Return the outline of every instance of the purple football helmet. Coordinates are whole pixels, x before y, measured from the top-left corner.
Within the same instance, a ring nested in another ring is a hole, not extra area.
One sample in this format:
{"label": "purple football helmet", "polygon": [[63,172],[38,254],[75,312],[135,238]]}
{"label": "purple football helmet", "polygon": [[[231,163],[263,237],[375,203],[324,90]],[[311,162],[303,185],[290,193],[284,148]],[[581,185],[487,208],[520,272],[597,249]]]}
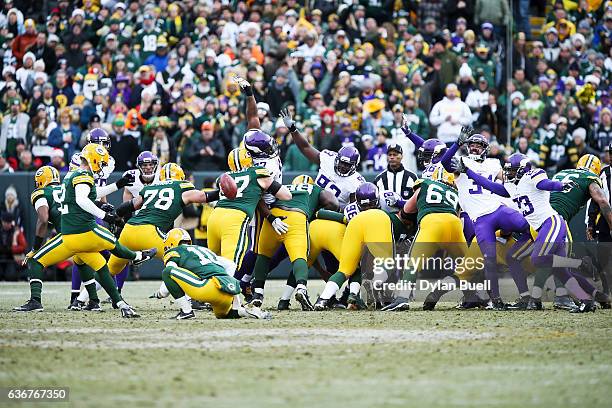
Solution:
{"label": "purple football helmet", "polygon": [[137,167],[140,171],[142,179],[147,182],[151,182],[155,177],[159,162],[158,157],[150,151],[144,151],[138,155],[137,160]]}
{"label": "purple football helmet", "polygon": [[439,139],[433,138],[435,139],[429,139],[424,141],[423,145],[418,149],[417,158],[424,167],[431,163],[434,163],[440,160],[442,156],[447,149],[446,144]]}
{"label": "purple football helmet", "polygon": [[530,159],[525,155],[521,153],[513,153],[508,159],[504,166],[504,177],[506,181],[511,182],[518,183],[523,176],[532,169],[532,165]]}
{"label": "purple football helmet", "polygon": [[378,189],[376,185],[370,182],[367,182],[360,185],[357,189],[355,194],[356,196],[356,201],[357,205],[361,211],[365,211],[371,209],[379,208],[379,193]]}
{"label": "purple football helmet", "polygon": [[355,173],[356,169],[360,162],[360,156],[359,152],[355,147],[351,146],[344,146],[338,150],[335,160],[334,167],[337,174],[343,177],[347,177]]}
{"label": "purple football helmet", "polygon": [[468,153],[468,157],[476,161],[482,162],[487,156],[489,152],[489,143],[487,139],[483,135],[479,134],[473,134],[467,138],[465,143],[467,147]]}
{"label": "purple football helmet", "polygon": [[89,143],[101,144],[103,146],[108,150],[111,145],[111,140],[109,135],[104,129],[100,128],[95,128],[90,131],[88,138]]}
{"label": "purple football helmet", "polygon": [[246,149],[253,158],[269,158],[276,157],[279,153],[278,145],[273,137],[258,129],[249,129],[244,136],[244,144]]}

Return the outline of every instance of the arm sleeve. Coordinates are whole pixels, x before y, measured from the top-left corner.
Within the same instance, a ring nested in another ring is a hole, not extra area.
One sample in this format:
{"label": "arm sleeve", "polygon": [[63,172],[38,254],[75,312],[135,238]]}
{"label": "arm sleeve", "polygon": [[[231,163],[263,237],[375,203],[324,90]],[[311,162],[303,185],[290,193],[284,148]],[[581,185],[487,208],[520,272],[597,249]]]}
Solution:
{"label": "arm sleeve", "polygon": [[510,195],[507,191],[503,185],[494,182],[485,177],[481,176],[470,169],[467,169],[466,173],[469,177],[475,181],[475,183],[492,192],[495,194],[505,197],[510,197]]}
{"label": "arm sleeve", "polygon": [[453,170],[451,163],[451,160],[459,149],[459,145],[455,142],[444,154],[440,160],[446,171],[450,172],[454,172],[454,168]]}
{"label": "arm sleeve", "polygon": [[96,199],[100,199],[118,190],[116,183],[112,183],[112,184],[99,187],[96,188]]}
{"label": "arm sleeve", "polygon": [[346,222],[344,214],[334,211],[327,210],[323,209],[322,209],[317,212],[316,217],[316,218],[326,220],[334,221],[342,223],[346,223]]}
{"label": "arm sleeve", "polygon": [[424,139],[420,136],[414,132],[410,132],[408,133],[404,132],[407,137],[415,144],[415,148],[418,149],[423,145],[424,141]]}
{"label": "arm sleeve", "polygon": [[544,179],[537,182],[536,187],[541,190],[552,191],[563,191],[563,183],[560,182],[547,179]]}
{"label": "arm sleeve", "polygon": [[35,202],[34,206],[36,211],[41,207],[44,206],[49,207],[48,203],[45,197],[38,198]]}
{"label": "arm sleeve", "polygon": [[98,218],[103,218],[106,214],[105,212],[96,206],[94,202],[90,200],[88,196],[91,190],[90,186],[84,183],[80,183],[75,186],[76,203],[85,211],[93,215]]}

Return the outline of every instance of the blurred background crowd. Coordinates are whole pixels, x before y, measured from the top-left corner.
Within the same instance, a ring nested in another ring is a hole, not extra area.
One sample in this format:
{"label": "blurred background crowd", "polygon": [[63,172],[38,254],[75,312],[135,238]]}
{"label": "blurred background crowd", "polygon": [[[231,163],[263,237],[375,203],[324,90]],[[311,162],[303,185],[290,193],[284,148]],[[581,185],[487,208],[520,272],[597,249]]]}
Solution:
{"label": "blurred background crowd", "polygon": [[[113,136],[111,154],[115,159],[117,172],[133,168],[140,150],[152,150],[163,164],[172,160],[190,171],[217,171],[226,169],[226,153],[239,143],[246,129],[244,97],[231,77],[237,74],[252,82],[263,130],[277,138],[285,171],[315,170],[293,143],[278,114],[285,107],[296,115],[299,127],[318,149],[336,149],[350,143],[362,152],[361,171],[380,172],[387,169],[387,146],[394,142],[402,147],[402,165],[411,171],[419,172],[414,146],[401,132],[402,114],[409,115],[412,130],[425,138],[437,137],[448,144],[455,140],[462,126],[470,124],[491,141],[490,155],[501,159],[518,150],[549,171],[572,167],[585,151],[603,156],[612,140],[611,86],[612,60],[612,1],[596,0],[250,0],[116,1],[112,0],[54,1],[0,0],[0,172],[31,171],[46,163],[65,171],[71,155],[85,145],[90,129],[102,126]],[[14,190],[6,189],[0,257],[7,256],[21,243],[17,232],[5,232],[5,226],[19,225],[19,203]]]}

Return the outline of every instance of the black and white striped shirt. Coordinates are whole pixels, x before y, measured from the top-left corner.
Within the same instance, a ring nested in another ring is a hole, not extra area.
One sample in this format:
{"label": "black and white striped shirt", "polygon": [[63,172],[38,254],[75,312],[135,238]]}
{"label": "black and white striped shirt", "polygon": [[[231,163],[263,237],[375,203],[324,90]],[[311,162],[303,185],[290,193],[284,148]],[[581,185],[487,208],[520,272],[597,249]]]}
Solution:
{"label": "black and white striped shirt", "polygon": [[381,173],[376,177],[374,182],[381,191],[392,191],[398,194],[402,199],[407,200],[413,195],[414,182],[416,181],[417,177],[412,171],[405,169],[401,164],[399,168],[394,171],[389,168]]}

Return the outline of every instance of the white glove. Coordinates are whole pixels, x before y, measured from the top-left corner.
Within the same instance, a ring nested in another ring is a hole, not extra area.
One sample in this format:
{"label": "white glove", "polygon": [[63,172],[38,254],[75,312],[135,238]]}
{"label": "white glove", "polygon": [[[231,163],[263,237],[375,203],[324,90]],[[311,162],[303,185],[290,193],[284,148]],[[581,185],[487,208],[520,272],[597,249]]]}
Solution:
{"label": "white glove", "polygon": [[397,202],[400,198],[400,196],[396,193],[392,191],[385,191],[383,194],[383,198],[388,207],[394,207]]}
{"label": "white glove", "polygon": [[278,235],[282,235],[288,232],[289,227],[289,225],[282,221],[287,217],[278,217],[271,215],[269,215],[267,219],[270,223],[275,231]]}
{"label": "white glove", "polygon": [[295,124],[295,123],[292,118],[292,116],[288,110],[289,109],[285,109],[280,111],[280,115],[279,116],[283,121],[285,125],[288,129],[291,129]]}
{"label": "white glove", "polygon": [[242,88],[250,87],[250,83],[245,79],[237,75],[233,77],[234,82],[240,86]]}

